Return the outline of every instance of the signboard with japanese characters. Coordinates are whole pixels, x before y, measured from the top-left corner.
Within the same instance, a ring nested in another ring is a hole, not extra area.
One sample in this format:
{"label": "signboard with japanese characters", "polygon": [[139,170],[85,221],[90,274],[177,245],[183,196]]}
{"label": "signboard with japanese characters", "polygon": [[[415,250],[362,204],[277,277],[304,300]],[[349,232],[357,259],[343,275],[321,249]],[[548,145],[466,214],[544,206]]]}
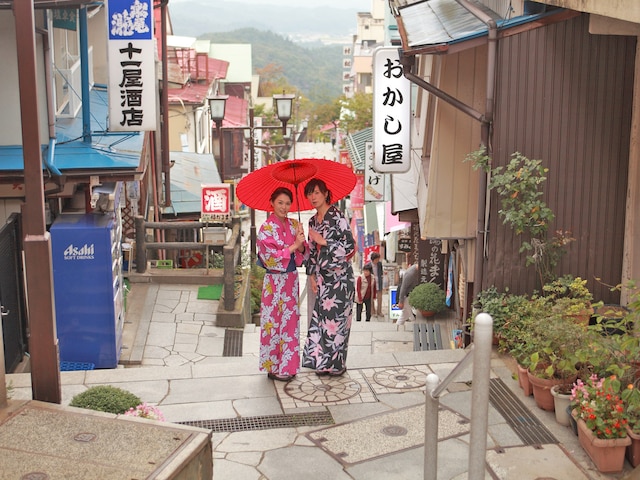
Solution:
{"label": "signboard with japanese characters", "polygon": [[410,167],[410,160],[411,84],[404,76],[400,61],[397,47],[379,47],[373,53],[373,69],[374,73],[373,98],[374,151],[373,167],[376,172],[383,173],[403,173],[408,171]]}
{"label": "signboard with japanese characters", "polygon": [[227,221],[230,215],[231,203],[231,184],[216,184],[212,185],[201,185],[201,221]]}
{"label": "signboard with japanese characters", "polygon": [[385,175],[380,173],[376,172],[373,166],[373,142],[365,142],[365,196],[364,200],[367,202],[372,201],[385,201]]}
{"label": "signboard with japanese characters", "polygon": [[109,77],[108,91],[109,95],[109,129],[113,131],[148,131],[156,129],[156,109],[157,89],[155,59],[155,43],[153,35],[153,0],[108,0],[108,23],[109,37],[108,41]]}
{"label": "signboard with japanese characters", "polygon": [[360,174],[356,174],[356,184],[350,195],[352,209],[362,209],[364,206],[364,175]]}
{"label": "signboard with japanese characters", "polygon": [[53,27],[56,28],[69,30],[76,31],[77,27],[77,9],[62,8],[60,9],[53,9],[51,12]]}

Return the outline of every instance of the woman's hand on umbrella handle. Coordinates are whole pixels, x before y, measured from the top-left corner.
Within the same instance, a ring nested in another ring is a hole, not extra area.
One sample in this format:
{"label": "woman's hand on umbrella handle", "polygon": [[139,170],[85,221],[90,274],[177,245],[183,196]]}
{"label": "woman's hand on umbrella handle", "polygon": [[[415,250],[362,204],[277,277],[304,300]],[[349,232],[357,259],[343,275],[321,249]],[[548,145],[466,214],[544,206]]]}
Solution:
{"label": "woman's hand on umbrella handle", "polygon": [[295,241],[293,245],[295,247],[294,250],[297,250],[304,251],[305,237],[304,231],[303,231],[301,227],[296,234]]}

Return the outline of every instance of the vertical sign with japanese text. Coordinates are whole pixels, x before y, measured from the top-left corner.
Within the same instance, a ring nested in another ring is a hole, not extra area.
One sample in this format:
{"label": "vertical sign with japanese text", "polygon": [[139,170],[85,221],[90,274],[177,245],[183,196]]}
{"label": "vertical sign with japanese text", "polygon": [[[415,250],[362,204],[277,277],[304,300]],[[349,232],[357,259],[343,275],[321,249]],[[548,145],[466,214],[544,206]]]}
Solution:
{"label": "vertical sign with japanese text", "polygon": [[375,171],[373,167],[373,142],[365,142],[365,195],[364,200],[368,202],[371,201],[385,201],[385,175]]}
{"label": "vertical sign with japanese text", "polygon": [[108,91],[109,95],[109,129],[113,131],[148,131],[156,129],[156,107],[157,89],[155,59],[155,41],[153,35],[153,5],[151,0],[108,0],[108,23],[109,39],[108,43],[109,73]]}
{"label": "vertical sign with japanese text", "polygon": [[373,167],[376,172],[383,173],[403,173],[408,171],[410,167],[410,158],[411,102],[410,98],[411,84],[409,80],[404,77],[403,68],[399,60],[398,47],[379,47],[373,53],[373,69],[374,73],[373,98],[374,151]]}

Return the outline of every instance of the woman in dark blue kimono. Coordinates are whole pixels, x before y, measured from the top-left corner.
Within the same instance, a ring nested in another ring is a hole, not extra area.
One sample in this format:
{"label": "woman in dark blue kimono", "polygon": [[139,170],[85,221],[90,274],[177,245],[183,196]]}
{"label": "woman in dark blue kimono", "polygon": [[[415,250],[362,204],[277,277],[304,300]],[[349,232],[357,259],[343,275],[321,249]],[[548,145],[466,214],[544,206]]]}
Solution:
{"label": "woman in dark blue kimono", "polygon": [[355,294],[355,289],[351,259],[355,252],[355,243],[347,220],[341,211],[331,204],[331,195],[324,181],[313,178],[305,187],[305,194],[317,212],[309,221],[309,260],[307,270],[311,287],[316,296],[303,355],[303,367],[314,369],[318,375],[327,375],[340,376],[346,372],[347,349],[352,319],[352,310]]}

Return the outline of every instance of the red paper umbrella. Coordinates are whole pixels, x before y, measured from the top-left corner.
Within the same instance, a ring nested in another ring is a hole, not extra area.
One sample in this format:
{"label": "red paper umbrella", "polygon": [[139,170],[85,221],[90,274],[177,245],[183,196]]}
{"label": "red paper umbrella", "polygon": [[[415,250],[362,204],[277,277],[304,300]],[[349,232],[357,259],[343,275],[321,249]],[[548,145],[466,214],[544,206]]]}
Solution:
{"label": "red paper umbrella", "polygon": [[271,195],[276,188],[283,187],[289,188],[294,195],[291,211],[299,211],[310,210],[314,208],[307,199],[304,193],[304,189],[307,183],[313,178],[322,179],[326,184],[328,189],[331,193],[331,203],[336,202],[351,193],[356,183],[356,176],[350,168],[338,162],[322,159],[296,159],[283,161],[265,166],[247,175],[241,179],[236,188],[236,193],[241,202],[254,209],[265,211],[273,211],[270,201]]}

